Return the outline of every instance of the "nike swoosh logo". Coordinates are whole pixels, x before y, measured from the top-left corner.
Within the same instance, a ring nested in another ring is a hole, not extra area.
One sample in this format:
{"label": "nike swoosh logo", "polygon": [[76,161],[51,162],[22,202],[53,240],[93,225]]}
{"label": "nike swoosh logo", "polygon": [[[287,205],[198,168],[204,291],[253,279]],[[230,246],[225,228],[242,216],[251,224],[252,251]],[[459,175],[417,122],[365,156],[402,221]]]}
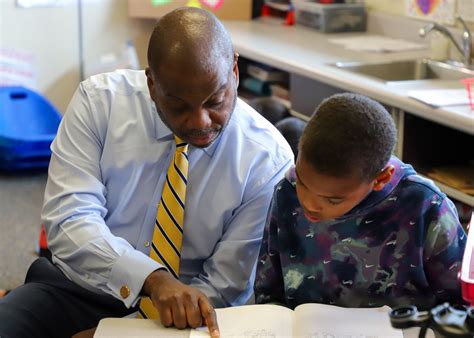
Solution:
{"label": "nike swoosh logo", "polygon": [[398,242],[395,240],[389,242],[388,243],[387,241],[386,246],[390,245],[394,245]]}
{"label": "nike swoosh logo", "polygon": [[327,264],[331,262],[331,260],[323,260],[323,264]]}
{"label": "nike swoosh logo", "polygon": [[344,280],[343,279],[342,284],[347,285],[352,285],[353,283],[353,281],[351,280]]}
{"label": "nike swoosh logo", "polygon": [[370,268],[374,266],[373,264],[365,264],[365,268]]}
{"label": "nike swoosh logo", "polygon": [[375,220],[365,220],[365,224],[369,224],[373,222]]}
{"label": "nike swoosh logo", "polygon": [[296,255],[290,255],[290,258],[294,258],[298,256]]}
{"label": "nike swoosh logo", "polygon": [[449,268],[449,270],[451,270],[457,267],[458,265],[457,261],[456,263],[452,264]]}

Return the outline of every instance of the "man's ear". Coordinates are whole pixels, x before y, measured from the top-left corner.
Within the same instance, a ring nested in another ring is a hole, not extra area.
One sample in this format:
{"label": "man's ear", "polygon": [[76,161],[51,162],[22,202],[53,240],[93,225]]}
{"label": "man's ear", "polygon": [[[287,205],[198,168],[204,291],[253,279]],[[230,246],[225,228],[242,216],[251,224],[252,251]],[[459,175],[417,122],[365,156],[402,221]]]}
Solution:
{"label": "man's ear", "polygon": [[146,67],[145,69],[145,73],[147,78],[147,84],[150,96],[154,101],[155,85],[154,81],[150,67]]}
{"label": "man's ear", "polygon": [[238,62],[239,54],[236,52],[234,52],[233,70],[234,76],[236,83],[236,88],[238,88],[239,84],[239,75]]}
{"label": "man's ear", "polygon": [[385,167],[377,176],[374,180],[373,191],[378,191],[382,190],[385,185],[390,181],[394,173],[395,169],[393,165],[388,165],[390,166]]}

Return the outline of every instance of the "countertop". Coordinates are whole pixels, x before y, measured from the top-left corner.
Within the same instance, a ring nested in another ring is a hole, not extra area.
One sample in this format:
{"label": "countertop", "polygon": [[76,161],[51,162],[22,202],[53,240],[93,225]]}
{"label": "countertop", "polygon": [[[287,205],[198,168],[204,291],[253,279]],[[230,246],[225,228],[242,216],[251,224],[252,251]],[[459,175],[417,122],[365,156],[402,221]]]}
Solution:
{"label": "countertop", "polygon": [[336,62],[360,61],[371,62],[417,59],[429,56],[429,49],[392,53],[374,53],[349,51],[338,45],[329,42],[328,38],[358,36],[368,33],[351,33],[323,34],[313,29],[298,25],[292,26],[285,26],[282,21],[270,18],[261,18],[253,21],[224,21],[224,25],[230,32],[236,51],[248,58],[337,87],[369,96],[383,103],[446,126],[474,135],[474,113],[468,105],[433,108],[407,96],[408,90],[419,89],[465,88],[461,81],[432,80],[406,81],[390,84],[331,66]]}

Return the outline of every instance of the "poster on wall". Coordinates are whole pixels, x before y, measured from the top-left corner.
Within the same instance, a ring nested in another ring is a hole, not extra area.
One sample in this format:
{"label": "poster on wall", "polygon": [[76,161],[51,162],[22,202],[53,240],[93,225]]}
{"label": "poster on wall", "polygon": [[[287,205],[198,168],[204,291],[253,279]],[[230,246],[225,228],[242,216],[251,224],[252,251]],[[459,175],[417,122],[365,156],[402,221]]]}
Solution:
{"label": "poster on wall", "polygon": [[441,23],[450,24],[454,24],[456,4],[456,0],[405,0],[406,6],[406,14],[409,16],[418,18],[430,21],[435,21]]}

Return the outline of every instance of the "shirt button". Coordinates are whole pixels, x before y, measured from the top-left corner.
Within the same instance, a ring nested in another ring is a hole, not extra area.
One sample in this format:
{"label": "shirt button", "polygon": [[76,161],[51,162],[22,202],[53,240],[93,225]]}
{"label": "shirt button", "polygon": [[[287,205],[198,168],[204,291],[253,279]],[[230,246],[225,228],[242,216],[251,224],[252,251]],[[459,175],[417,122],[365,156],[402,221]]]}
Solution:
{"label": "shirt button", "polygon": [[145,247],[149,247],[150,246],[150,242],[149,241],[145,241],[144,244]]}
{"label": "shirt button", "polygon": [[130,294],[130,290],[128,286],[127,285],[123,285],[120,290],[120,294],[123,299],[126,299]]}

